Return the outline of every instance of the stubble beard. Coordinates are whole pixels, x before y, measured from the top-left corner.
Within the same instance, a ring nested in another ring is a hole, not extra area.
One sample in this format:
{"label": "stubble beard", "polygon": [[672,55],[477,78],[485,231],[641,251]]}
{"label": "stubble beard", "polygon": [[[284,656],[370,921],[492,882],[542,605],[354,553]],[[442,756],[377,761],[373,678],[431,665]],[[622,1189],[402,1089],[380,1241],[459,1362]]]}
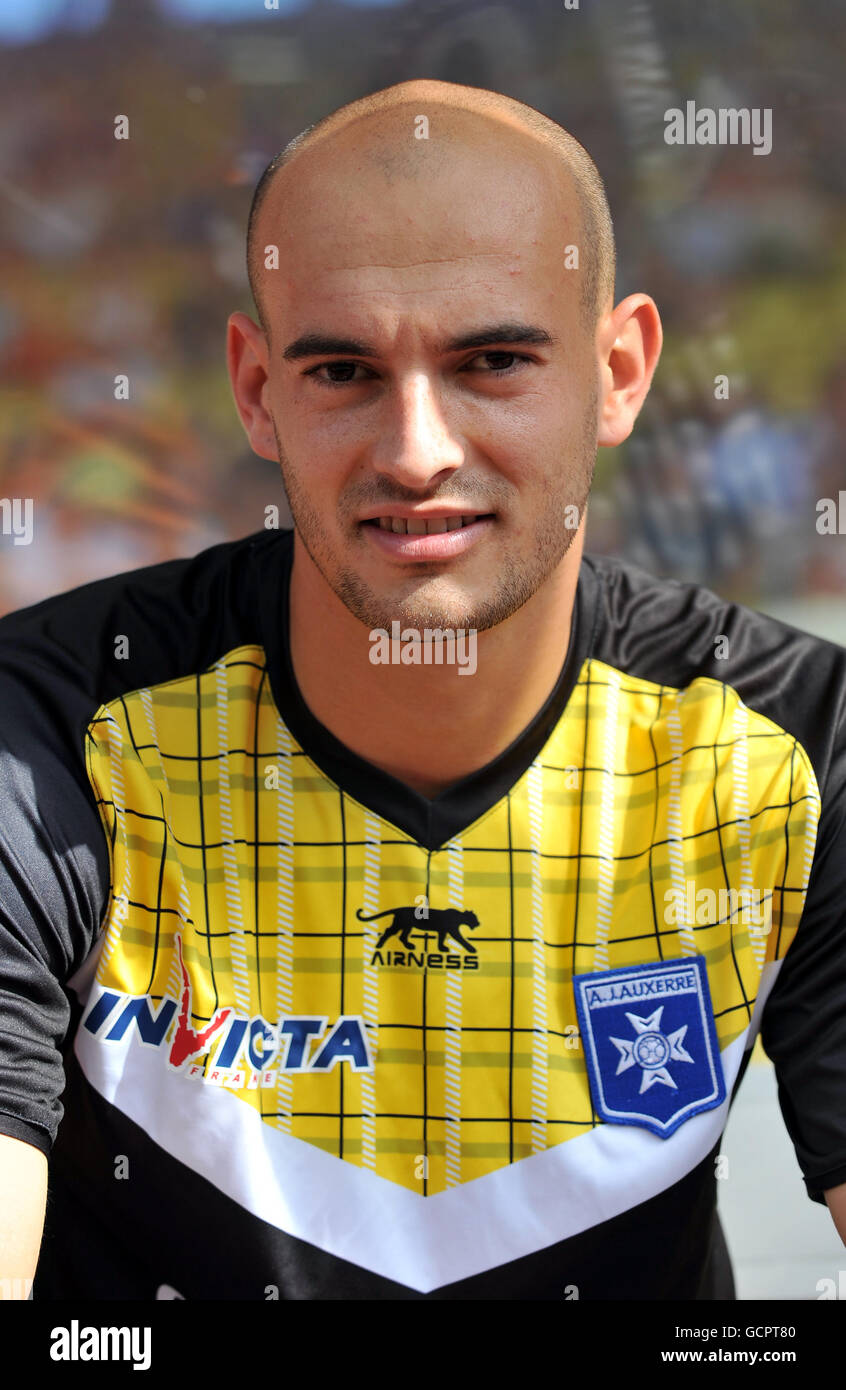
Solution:
{"label": "stubble beard", "polygon": [[[273,424],[284,488],[297,534],[322,577],[344,606],[369,629],[390,630],[392,622],[399,621],[404,627],[488,630],[507,620],[534,596],[564,558],[579,530],[568,523],[573,505],[582,521],[592,484],[596,459],[596,411],[598,396],[595,386],[584,415],[577,448],[576,475],[559,489],[551,485],[532,544],[524,554],[515,553],[512,547],[503,544],[492,593],[470,599],[460,594],[460,580],[450,580],[450,598],[436,592],[443,583],[442,575],[421,573],[425,566],[415,566],[415,577],[407,581],[405,593],[387,596],[370,588],[353,569],[337,564],[330,538],[282,447],[274,419]],[[456,501],[455,484],[444,491]]]}

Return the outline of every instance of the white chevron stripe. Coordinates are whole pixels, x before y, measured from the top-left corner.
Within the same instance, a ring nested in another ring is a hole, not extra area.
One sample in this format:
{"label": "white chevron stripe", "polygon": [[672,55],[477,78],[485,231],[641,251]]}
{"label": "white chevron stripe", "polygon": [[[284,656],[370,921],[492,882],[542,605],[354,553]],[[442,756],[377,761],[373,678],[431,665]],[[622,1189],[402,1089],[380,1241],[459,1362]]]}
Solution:
{"label": "white chevron stripe", "polygon": [[[168,1068],[159,1049],[137,1045],[130,1029],[123,1040],[105,1045],[80,1028],[73,1043],[84,1073],[96,1090],[148,1133],[154,1142],[260,1219],[329,1253],[424,1293],[545,1248],[617,1216],[674,1184],[706,1157],[723,1132],[729,1103],[694,1116],[666,1140],[636,1126],[605,1124],[488,1175],[427,1198],[264,1124],[255,1110],[222,1087],[202,1084]],[[780,961],[766,965],[750,1028],[721,1053],[728,1098],[746,1049],[751,1048],[764,1004],[782,966]]]}

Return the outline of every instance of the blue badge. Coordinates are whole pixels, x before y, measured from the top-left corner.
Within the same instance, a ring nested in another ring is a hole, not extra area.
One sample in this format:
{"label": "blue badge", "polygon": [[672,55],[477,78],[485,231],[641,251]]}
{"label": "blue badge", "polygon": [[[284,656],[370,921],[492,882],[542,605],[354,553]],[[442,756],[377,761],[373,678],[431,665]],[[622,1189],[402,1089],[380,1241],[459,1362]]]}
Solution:
{"label": "blue badge", "polygon": [[705,957],[698,956],[582,974],[573,977],[576,1004],[593,1102],[597,1114],[608,1122],[643,1126],[665,1139],[696,1113],[719,1106],[725,1100],[726,1092],[709,991]]}

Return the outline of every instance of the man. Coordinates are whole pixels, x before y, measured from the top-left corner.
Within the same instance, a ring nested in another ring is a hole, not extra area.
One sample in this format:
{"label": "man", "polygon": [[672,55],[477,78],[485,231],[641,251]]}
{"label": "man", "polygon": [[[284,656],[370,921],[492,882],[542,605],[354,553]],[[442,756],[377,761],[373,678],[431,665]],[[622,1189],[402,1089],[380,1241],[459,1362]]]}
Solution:
{"label": "man", "polygon": [[661,351],[659,312],[645,293],[614,302],[613,238],[601,181],[582,147],[539,113],[500,95],[438,82],[407,82],[341,109],[294,141],[261,180],[250,220],[249,265],[261,326],[239,312],[229,319],[228,360],[236,404],[253,449],[279,462],[295,525],[72,591],[0,623],[5,718],[0,1105],[3,1275],[29,1278],[37,1259],[51,1146],[51,1200],[35,1297],[331,1298],[731,1298],[734,1290],[716,1210],[716,1168],[728,1106],[759,1030],[778,1071],[782,1107],[809,1192],[846,1231],[842,890],[846,883],[846,653],[693,586],[658,581],[620,561],[583,558],[585,513],[597,446],[619,445],[631,431]]}

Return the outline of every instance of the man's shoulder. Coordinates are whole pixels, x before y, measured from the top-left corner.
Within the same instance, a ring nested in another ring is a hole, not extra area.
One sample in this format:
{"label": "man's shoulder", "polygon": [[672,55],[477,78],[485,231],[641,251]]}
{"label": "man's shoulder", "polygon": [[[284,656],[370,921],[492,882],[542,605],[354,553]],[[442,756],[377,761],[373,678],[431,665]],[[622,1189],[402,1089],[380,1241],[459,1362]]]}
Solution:
{"label": "man's shoulder", "polygon": [[65,680],[99,703],[144,684],[158,683],[206,666],[231,645],[257,639],[254,558],[288,543],[288,533],[266,531],[213,545],[190,557],[172,559],[123,572],[75,587],[0,618],[0,681],[20,679],[37,686],[41,675],[50,682]]}
{"label": "man's shoulder", "polygon": [[652,656],[656,663],[676,664],[680,673],[690,678],[696,674],[720,674],[742,668],[744,658],[774,650],[804,654],[831,670],[846,670],[846,647],[735,600],[728,598],[700,583],[656,576],[635,563],[614,556],[586,554],[583,561],[594,573],[596,594],[595,636],[603,651],[621,647],[623,636],[631,665],[645,664]]}
{"label": "man's shoulder", "polygon": [[746,706],[769,719],[804,745],[817,768],[828,766],[835,741],[846,744],[846,648],[737,601],[722,596],[700,583],[656,576],[629,561],[603,555],[586,555],[583,562],[591,572],[594,594],[592,656],[629,675],[675,689],[688,688],[695,680],[710,679],[734,690]]}

